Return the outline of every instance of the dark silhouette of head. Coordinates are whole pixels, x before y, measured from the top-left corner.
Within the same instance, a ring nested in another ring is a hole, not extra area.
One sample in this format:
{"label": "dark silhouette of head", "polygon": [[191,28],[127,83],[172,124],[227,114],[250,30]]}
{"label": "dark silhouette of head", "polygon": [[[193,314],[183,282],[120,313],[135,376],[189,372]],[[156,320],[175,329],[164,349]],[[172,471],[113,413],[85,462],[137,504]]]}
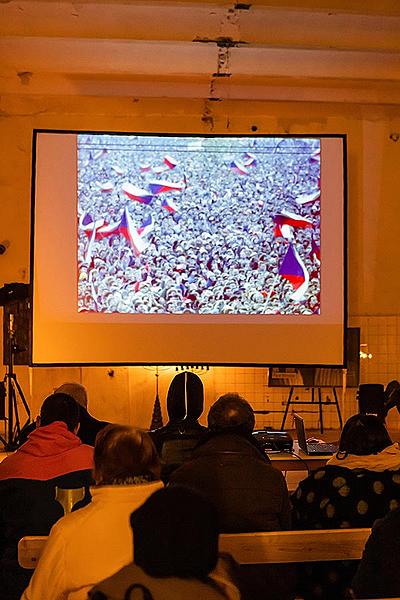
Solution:
{"label": "dark silhouette of head", "polygon": [[340,437],[339,446],[339,452],[343,452],[347,454],[362,455],[377,454],[393,443],[390,437],[383,421],[378,417],[374,415],[356,414],[348,419],[344,426]]}
{"label": "dark silhouette of head", "polygon": [[211,407],[208,414],[208,423],[210,430],[217,432],[230,429],[244,432],[242,433],[251,434],[254,428],[255,423],[255,419],[253,410],[249,403],[237,393],[227,393],[219,398]]}
{"label": "dark silhouette of head", "polygon": [[155,492],[143,505],[132,513],[131,522],[134,538],[134,562],[150,576],[161,577],[204,578],[215,568],[218,557],[218,520],[216,508],[206,499],[193,490],[178,486],[171,486]]}
{"label": "dark silhouette of head", "polygon": [[204,400],[204,393],[203,384],[200,378],[195,374],[189,371],[178,374],[174,377],[169,387],[167,397],[167,409],[169,417],[171,421],[189,418],[194,419],[198,419],[203,412]]}
{"label": "dark silhouette of head", "polygon": [[72,396],[64,393],[54,393],[46,398],[43,403],[40,412],[40,426],[45,426],[57,421],[64,422],[67,426],[68,430],[72,432],[76,430],[79,422],[79,406]]}
{"label": "dark silhouette of head", "polygon": [[160,462],[155,447],[148,433],[125,425],[109,424],[97,434],[94,449],[94,462],[95,470],[94,474],[97,485],[112,485],[125,483],[136,477],[145,477],[152,481],[160,478]]}

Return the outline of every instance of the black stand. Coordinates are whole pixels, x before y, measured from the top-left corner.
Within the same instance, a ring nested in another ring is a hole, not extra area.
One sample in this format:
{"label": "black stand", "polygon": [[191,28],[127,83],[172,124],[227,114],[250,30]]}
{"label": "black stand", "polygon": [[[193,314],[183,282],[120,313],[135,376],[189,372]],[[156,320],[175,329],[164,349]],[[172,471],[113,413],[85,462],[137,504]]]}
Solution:
{"label": "black stand", "polygon": [[[320,386],[311,388],[311,400],[305,400],[301,401],[297,400],[292,400],[293,394],[296,387],[305,388],[302,386],[291,386],[285,408],[281,429],[284,430],[284,427],[290,406],[293,405],[318,405],[319,411],[320,432],[324,433],[323,414],[323,405],[335,405],[341,430],[343,426],[342,418],[338,401],[336,386]],[[325,387],[331,388],[333,391],[334,402],[324,401],[322,399],[322,388]],[[315,391],[317,391],[317,402],[315,402]]]}
{"label": "black stand", "polygon": [[8,452],[14,451],[18,447],[20,439],[21,429],[17,398],[19,397],[23,405],[27,415],[27,420],[24,425],[30,422],[31,415],[30,410],[25,398],[21,387],[17,380],[16,374],[14,371],[14,358],[15,354],[18,350],[15,340],[15,335],[13,321],[13,315],[10,315],[10,321],[8,331],[8,362],[6,366],[6,373],[4,379],[7,396],[7,411],[8,415],[5,434],[5,437],[0,436],[0,440],[4,446],[4,450]]}

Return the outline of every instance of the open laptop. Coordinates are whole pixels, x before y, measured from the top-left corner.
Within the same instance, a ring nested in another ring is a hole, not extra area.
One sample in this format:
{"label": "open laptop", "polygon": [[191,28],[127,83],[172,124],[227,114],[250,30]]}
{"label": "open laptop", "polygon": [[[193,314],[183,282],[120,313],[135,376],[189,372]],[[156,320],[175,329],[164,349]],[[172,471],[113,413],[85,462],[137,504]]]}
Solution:
{"label": "open laptop", "polygon": [[299,448],[308,455],[323,454],[329,455],[335,453],[338,449],[336,445],[332,443],[318,442],[314,443],[307,442],[307,438],[303,419],[299,414],[293,413],[297,435],[298,440]]}

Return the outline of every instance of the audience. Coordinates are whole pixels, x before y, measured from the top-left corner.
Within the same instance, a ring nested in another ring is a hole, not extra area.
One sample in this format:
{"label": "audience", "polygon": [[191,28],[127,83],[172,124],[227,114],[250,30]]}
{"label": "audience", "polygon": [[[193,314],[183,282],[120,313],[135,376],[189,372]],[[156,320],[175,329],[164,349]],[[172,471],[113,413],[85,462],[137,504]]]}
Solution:
{"label": "audience", "polygon": [[174,470],[190,458],[194,447],[207,429],[197,422],[203,411],[204,395],[202,380],[195,373],[185,372],[175,376],[170,385],[167,396],[167,409],[170,421],[164,427],[150,432],[160,457],[162,466],[162,479],[166,482]]}
{"label": "audience", "polygon": [[130,592],[136,589],[142,589],[146,595],[137,597],[152,598],[156,600],[187,600],[191,599],[218,600],[224,599],[239,600],[240,594],[235,577],[235,563],[229,555],[218,556],[218,517],[214,506],[203,497],[193,491],[176,486],[156,492],[139,508],[132,513],[131,518],[134,540],[134,562],[125,566],[116,573],[96,586],[89,594],[90,600],[123,600],[130,597]]}
{"label": "audience", "polygon": [[98,582],[101,578],[109,576],[132,560],[132,540],[128,525],[131,511],[142,504],[152,493],[163,486],[160,480],[160,466],[156,451],[148,434],[128,426],[118,425],[108,425],[97,436],[94,451],[94,477],[97,485],[91,489],[92,501],[88,506],[61,519],[52,529],[47,543],[29,586],[22,596],[22,600],[59,600],[71,597],[75,600],[87,598],[87,589]]}
{"label": "audience", "polygon": [[57,393],[46,398],[42,406],[35,430],[31,432],[26,443],[0,463],[0,587],[2,600],[17,600],[29,581],[32,572],[19,568],[17,561],[17,546],[19,539],[26,535],[47,535],[51,527],[63,514],[63,508],[55,498],[55,487],[70,488],[86,487],[87,491],[84,500],[77,504],[76,509],[90,501],[89,489],[93,464],[93,448],[84,445],[76,435],[79,427],[79,408],[74,399],[65,394]]}
{"label": "audience", "polygon": [[[228,393],[218,399],[212,406],[208,415],[209,434],[199,442],[193,453],[192,459],[174,472],[170,479],[170,484],[184,485],[201,492],[215,505],[218,511],[220,532],[224,533],[265,531],[289,529],[291,524],[291,510],[286,483],[282,473],[272,466],[252,435],[255,422],[254,413],[249,403],[237,394]],[[246,567],[245,572],[251,577],[255,593],[268,582],[269,599],[292,597],[292,581],[287,567],[274,568],[265,564],[262,568]]]}
{"label": "audience", "polygon": [[74,398],[80,407],[80,415],[79,419],[80,425],[78,435],[82,442],[89,445],[94,446],[97,433],[110,423],[98,420],[89,413],[87,407],[88,402],[87,393],[85,387],[78,383],[64,383],[55,391],[68,394]]}
{"label": "audience", "polygon": [[400,598],[400,509],[388,513],[383,519],[377,521],[373,527],[371,535],[366,544],[361,562],[352,584],[354,596],[358,598]]}
{"label": "audience", "polygon": [[[294,510],[294,526],[298,529],[319,529],[365,527],[371,527],[375,520],[384,516],[387,512],[400,506],[400,452],[397,444],[393,444],[382,420],[374,415],[357,414],[349,419],[344,426],[340,439],[338,452],[326,465],[310,474],[308,478],[301,482],[292,499]],[[315,564],[301,569],[300,593],[307,599],[317,598],[335,599],[344,597],[358,564],[353,560],[351,563],[331,563]]]}

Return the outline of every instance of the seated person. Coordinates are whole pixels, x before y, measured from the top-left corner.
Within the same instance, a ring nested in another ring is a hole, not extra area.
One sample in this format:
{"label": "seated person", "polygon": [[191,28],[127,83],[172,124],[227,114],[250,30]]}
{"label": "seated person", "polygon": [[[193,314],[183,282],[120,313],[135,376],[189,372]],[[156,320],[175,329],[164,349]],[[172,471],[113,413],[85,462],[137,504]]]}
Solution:
{"label": "seated person", "polygon": [[197,422],[203,411],[204,399],[203,383],[195,373],[185,372],[175,376],[170,385],[167,396],[167,409],[169,417],[169,421],[164,427],[150,432],[154,443],[161,459],[162,469],[162,479],[167,482],[171,473],[182,464],[191,458],[192,451],[198,441],[208,429]]}
{"label": "seated person", "polygon": [[17,600],[28,583],[32,572],[19,567],[17,560],[17,543],[24,535],[48,535],[52,526],[64,513],[62,506],[55,498],[55,487],[68,488],[77,488],[86,487],[85,499],[75,507],[82,506],[90,501],[89,486],[92,482],[93,448],[82,444],[76,434],[79,427],[79,407],[73,398],[65,394],[53,394],[47,398],[42,405],[36,428],[30,434],[26,443],[0,463],[0,521],[1,527],[0,550],[0,595],[3,600]]}
{"label": "seated person", "polygon": [[211,503],[193,491],[179,487],[172,487],[156,492],[139,508],[131,514],[131,523],[134,539],[134,561],[125,566],[112,576],[98,584],[89,594],[90,600],[123,600],[134,595],[134,590],[139,589],[138,598],[143,593],[149,592],[154,600],[187,600],[200,598],[206,600],[240,600],[240,594],[235,578],[235,563],[229,554],[218,556],[218,527],[216,510]]}
{"label": "seated person", "polygon": [[109,423],[97,419],[89,413],[87,408],[88,402],[87,393],[85,387],[78,383],[64,383],[55,391],[68,394],[74,398],[80,407],[80,416],[79,420],[80,424],[78,435],[82,442],[89,445],[94,446],[97,433],[103,429]]}
{"label": "seated person", "polygon": [[155,448],[148,434],[129,426],[117,425],[109,425],[97,435],[94,451],[94,477],[97,485],[91,489],[92,502],[84,508],[61,518],[52,530],[29,586],[22,596],[22,600],[59,600],[72,597],[76,599],[87,599],[87,591],[103,577],[108,576],[132,560],[132,540],[128,525],[132,509],[138,507],[155,491],[164,486],[160,480],[160,464]]}
{"label": "seated person", "polygon": [[[94,446],[97,433],[109,423],[104,421],[100,421],[95,418],[88,412],[87,407],[88,402],[86,390],[84,386],[78,383],[65,383],[55,390],[55,393],[62,393],[67,394],[73,398],[79,404],[79,421],[80,425],[77,434],[83,443],[92,446]],[[28,436],[35,428],[35,423],[27,423],[22,429],[19,438],[19,446],[23,444],[27,440]]]}
{"label": "seated person", "polygon": [[388,513],[383,519],[377,521],[373,527],[371,535],[367,541],[359,567],[352,584],[354,598],[400,598],[400,509]]}
{"label": "seated person", "polygon": [[[294,528],[299,529],[320,529],[366,527],[371,527],[376,519],[383,517],[387,512],[400,506],[400,452],[397,444],[393,444],[382,420],[372,415],[357,414],[346,422],[341,435],[337,454],[328,461],[326,466],[313,472],[301,483],[292,497]],[[357,567],[357,560],[349,563],[333,562],[313,564],[301,568],[301,583],[299,589],[304,598],[320,598],[332,599],[343,598]]]}
{"label": "seated person", "polygon": [[[254,411],[247,401],[236,393],[227,393],[219,398],[211,407],[208,416],[209,434],[200,440],[193,452],[192,458],[173,473],[170,479],[170,485],[184,485],[202,493],[216,506],[219,516],[219,529],[221,533],[237,533],[291,529],[291,508],[286,482],[282,473],[271,465],[269,459],[261,449],[252,434],[255,422]],[[293,569],[285,565],[247,565],[241,569],[246,578],[248,587],[256,598],[268,586],[268,600],[282,600],[293,597]]]}

